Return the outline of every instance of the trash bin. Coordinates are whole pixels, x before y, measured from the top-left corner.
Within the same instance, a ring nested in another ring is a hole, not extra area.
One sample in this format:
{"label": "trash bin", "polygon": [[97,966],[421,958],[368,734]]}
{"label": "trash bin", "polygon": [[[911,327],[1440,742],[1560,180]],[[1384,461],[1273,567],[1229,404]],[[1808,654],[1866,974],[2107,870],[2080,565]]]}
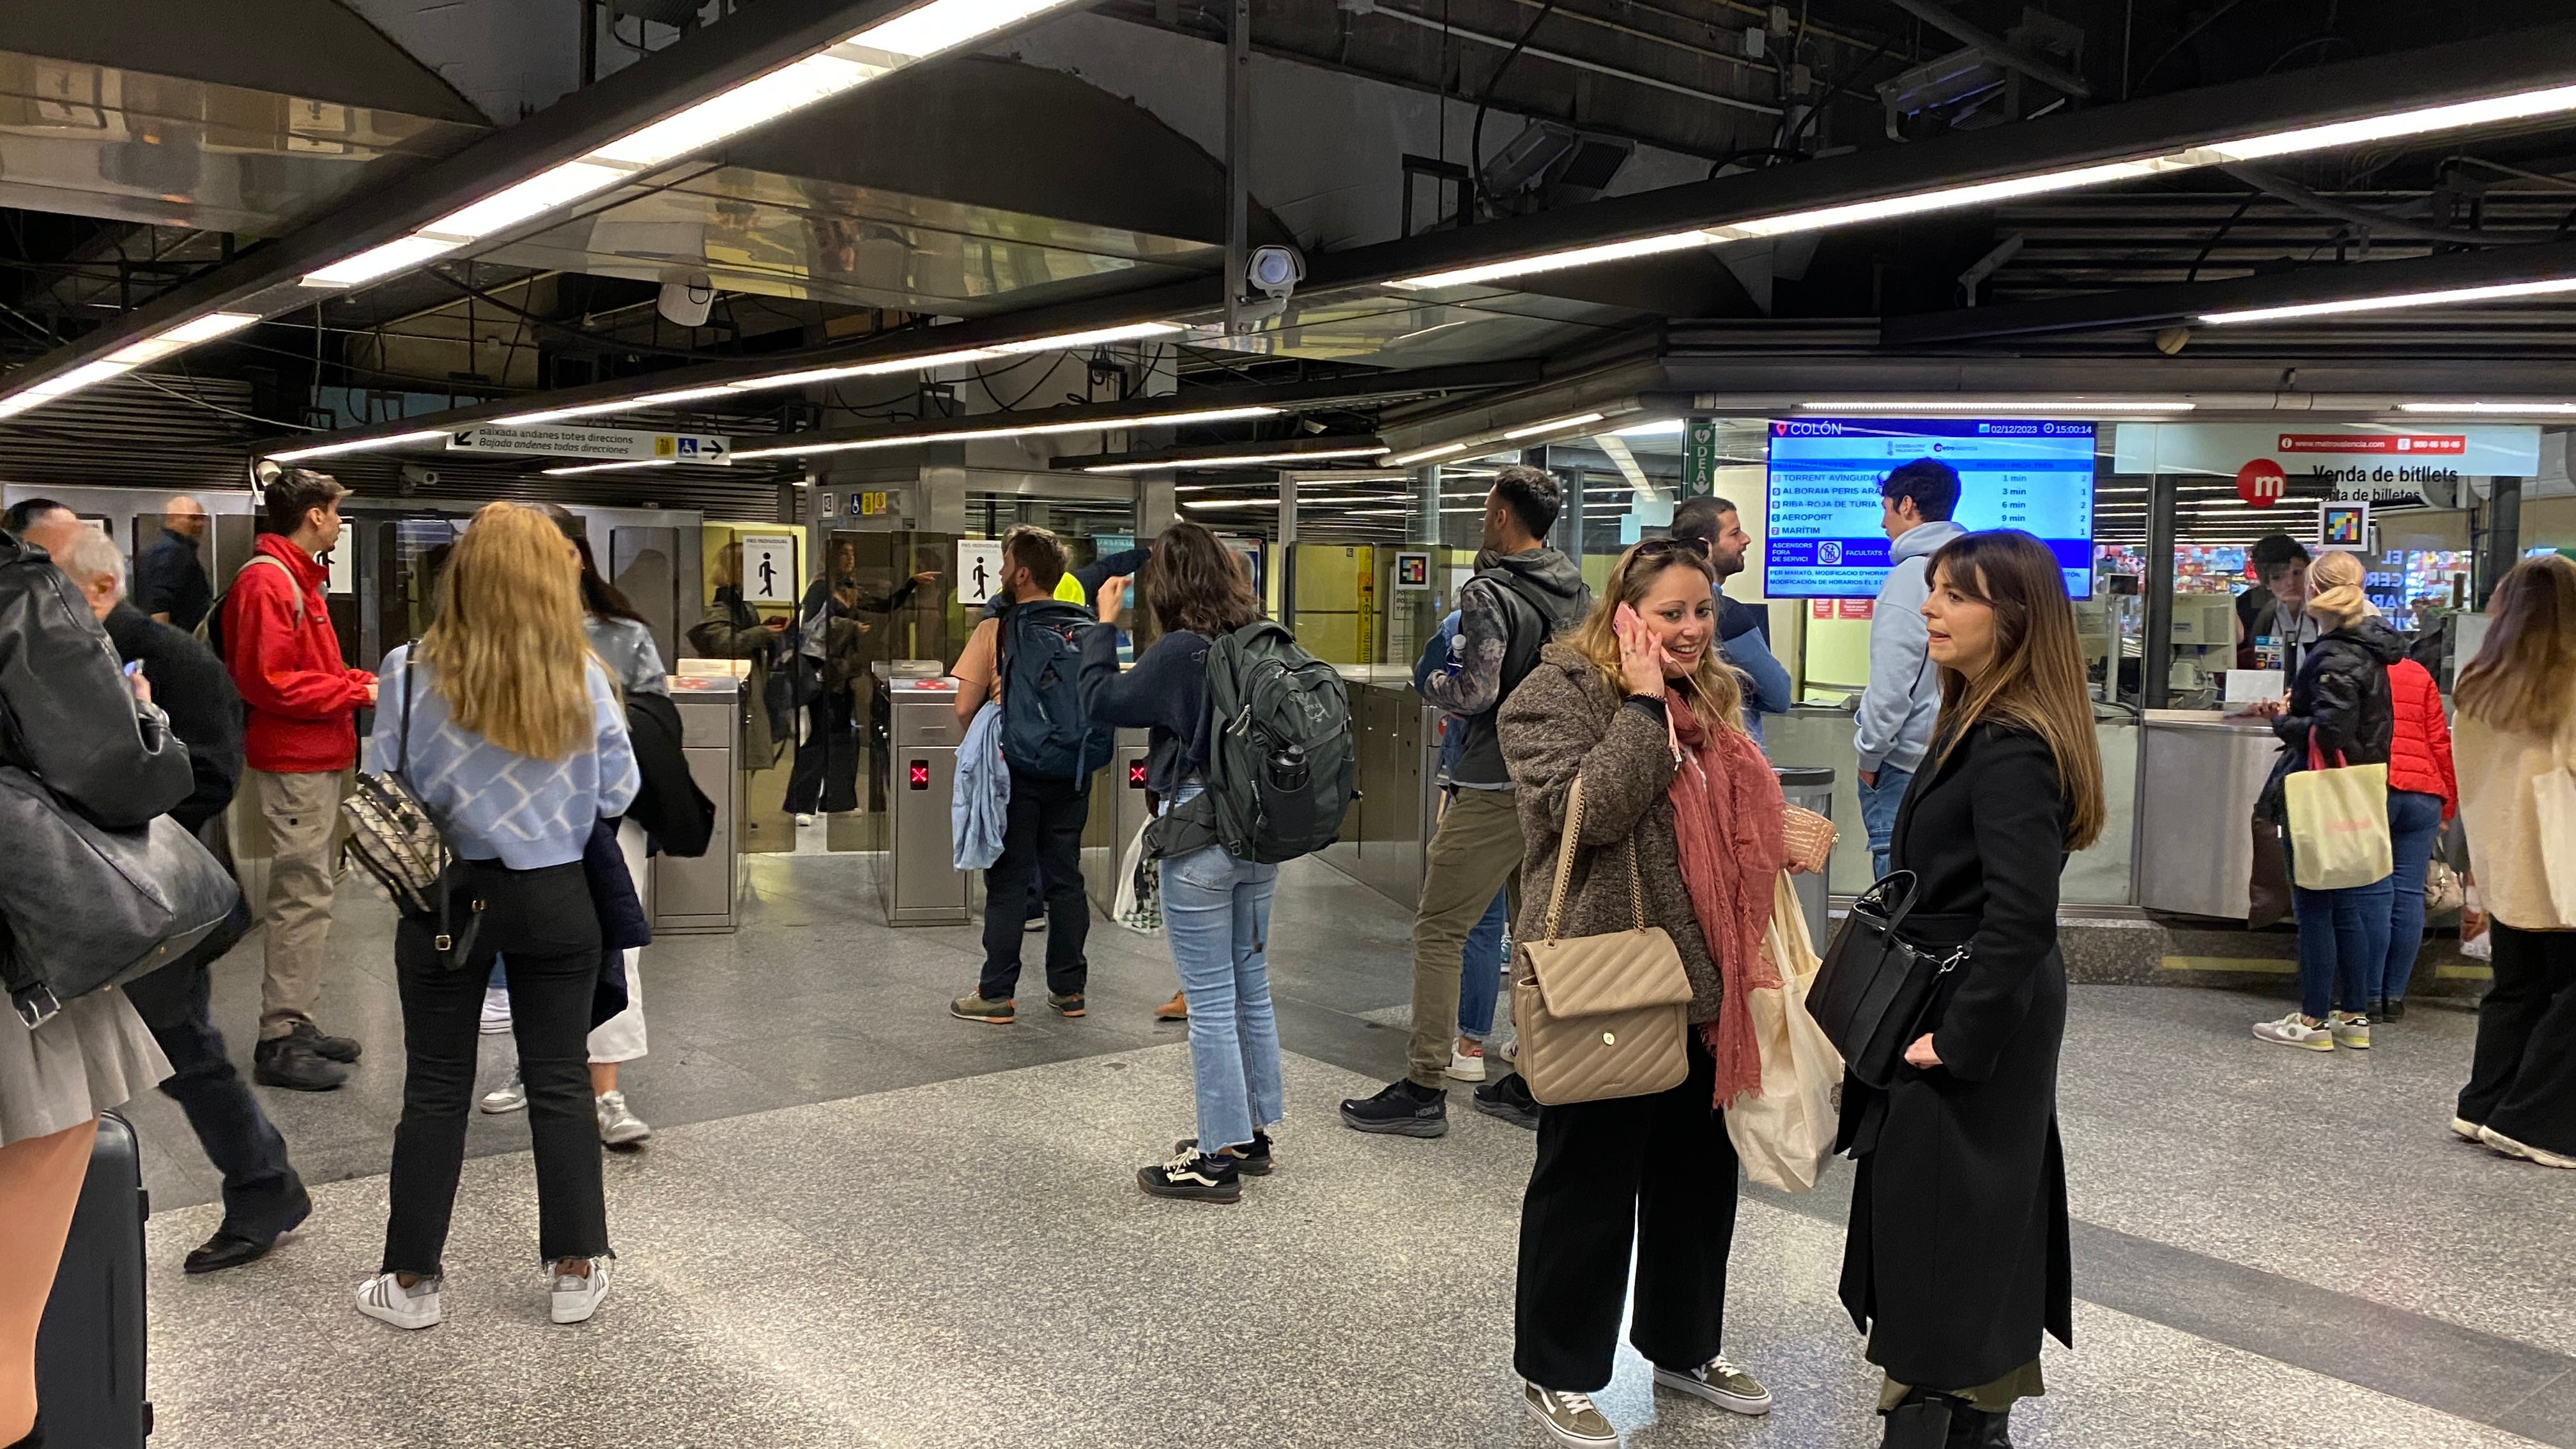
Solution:
{"label": "trash bin", "polygon": [[[1836,772],[1830,767],[1774,766],[1787,804],[1812,811],[1831,820]],[[1827,945],[1828,873],[1798,874],[1791,878],[1803,910],[1814,947],[1821,957]]]}

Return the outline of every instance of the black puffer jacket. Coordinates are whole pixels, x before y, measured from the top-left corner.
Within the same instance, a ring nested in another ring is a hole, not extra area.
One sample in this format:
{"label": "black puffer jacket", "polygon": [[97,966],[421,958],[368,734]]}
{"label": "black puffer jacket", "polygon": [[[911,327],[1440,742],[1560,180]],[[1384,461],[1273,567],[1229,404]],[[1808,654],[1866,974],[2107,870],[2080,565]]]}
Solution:
{"label": "black puffer jacket", "polygon": [[2386,763],[2390,757],[2395,717],[2387,669],[2405,656],[2406,640],[2380,618],[2367,617],[2322,635],[2307,652],[2291,690],[2286,710],[2273,724],[2284,745],[2260,803],[2266,817],[2277,822],[2285,818],[2283,784],[2289,774],[2308,768],[2309,747],[2312,741],[2327,765]]}

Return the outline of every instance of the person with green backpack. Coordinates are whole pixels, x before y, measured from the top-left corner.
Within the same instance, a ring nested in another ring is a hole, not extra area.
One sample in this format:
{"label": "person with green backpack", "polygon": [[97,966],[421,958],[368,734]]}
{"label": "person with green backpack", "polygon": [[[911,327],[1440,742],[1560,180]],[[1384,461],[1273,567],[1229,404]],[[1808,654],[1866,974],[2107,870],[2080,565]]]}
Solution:
{"label": "person with green backpack", "polygon": [[1149,728],[1148,786],[1163,806],[1145,846],[1160,860],[1164,922],[1188,1010],[1198,1134],[1175,1144],[1170,1159],[1138,1169],[1139,1186],[1150,1195],[1215,1202],[1239,1201],[1242,1175],[1267,1175],[1274,1167],[1269,1129],[1285,1116],[1279,1042],[1266,970],[1266,938],[1279,861],[1320,848],[1335,838],[1351,795],[1352,757],[1347,695],[1338,673],[1302,650],[1284,628],[1267,620],[1233,552],[1204,527],[1183,521],[1161,534],[1142,573],[1142,591],[1161,636],[1122,674],[1116,652],[1129,580],[1112,577],[1098,591],[1100,619],[1083,642],[1081,685],[1090,718],[1100,725]]}

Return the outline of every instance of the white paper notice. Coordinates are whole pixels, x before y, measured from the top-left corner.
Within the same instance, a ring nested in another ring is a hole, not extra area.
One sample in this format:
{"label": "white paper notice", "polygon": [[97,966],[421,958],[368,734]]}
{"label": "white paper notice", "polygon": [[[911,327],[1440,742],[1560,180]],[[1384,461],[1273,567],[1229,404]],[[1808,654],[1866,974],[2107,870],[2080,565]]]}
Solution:
{"label": "white paper notice", "polygon": [[2231,705],[2249,704],[2281,698],[2285,693],[2285,674],[2282,670],[2232,669],[2225,673],[2224,703]]}

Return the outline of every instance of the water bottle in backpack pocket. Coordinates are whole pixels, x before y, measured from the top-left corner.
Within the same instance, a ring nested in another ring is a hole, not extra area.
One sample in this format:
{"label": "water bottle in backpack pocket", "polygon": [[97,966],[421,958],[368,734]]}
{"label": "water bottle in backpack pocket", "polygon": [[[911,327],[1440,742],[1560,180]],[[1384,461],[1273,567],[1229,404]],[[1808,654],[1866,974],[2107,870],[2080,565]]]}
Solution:
{"label": "water bottle in backpack pocket", "polygon": [[1041,778],[1085,780],[1113,752],[1111,731],[1093,725],[1080,693],[1080,668],[1083,638],[1096,621],[1087,608],[1062,601],[1043,600],[1013,605],[1000,617],[998,645],[1002,708],[1001,747],[1010,767]]}
{"label": "water bottle in backpack pocket", "polygon": [[1208,656],[1207,689],[1211,716],[1205,798],[1212,803],[1216,836],[1236,857],[1255,863],[1275,863],[1314,852],[1335,841],[1353,795],[1354,752],[1346,687],[1337,670],[1303,650],[1286,628],[1265,619],[1216,640]]}

